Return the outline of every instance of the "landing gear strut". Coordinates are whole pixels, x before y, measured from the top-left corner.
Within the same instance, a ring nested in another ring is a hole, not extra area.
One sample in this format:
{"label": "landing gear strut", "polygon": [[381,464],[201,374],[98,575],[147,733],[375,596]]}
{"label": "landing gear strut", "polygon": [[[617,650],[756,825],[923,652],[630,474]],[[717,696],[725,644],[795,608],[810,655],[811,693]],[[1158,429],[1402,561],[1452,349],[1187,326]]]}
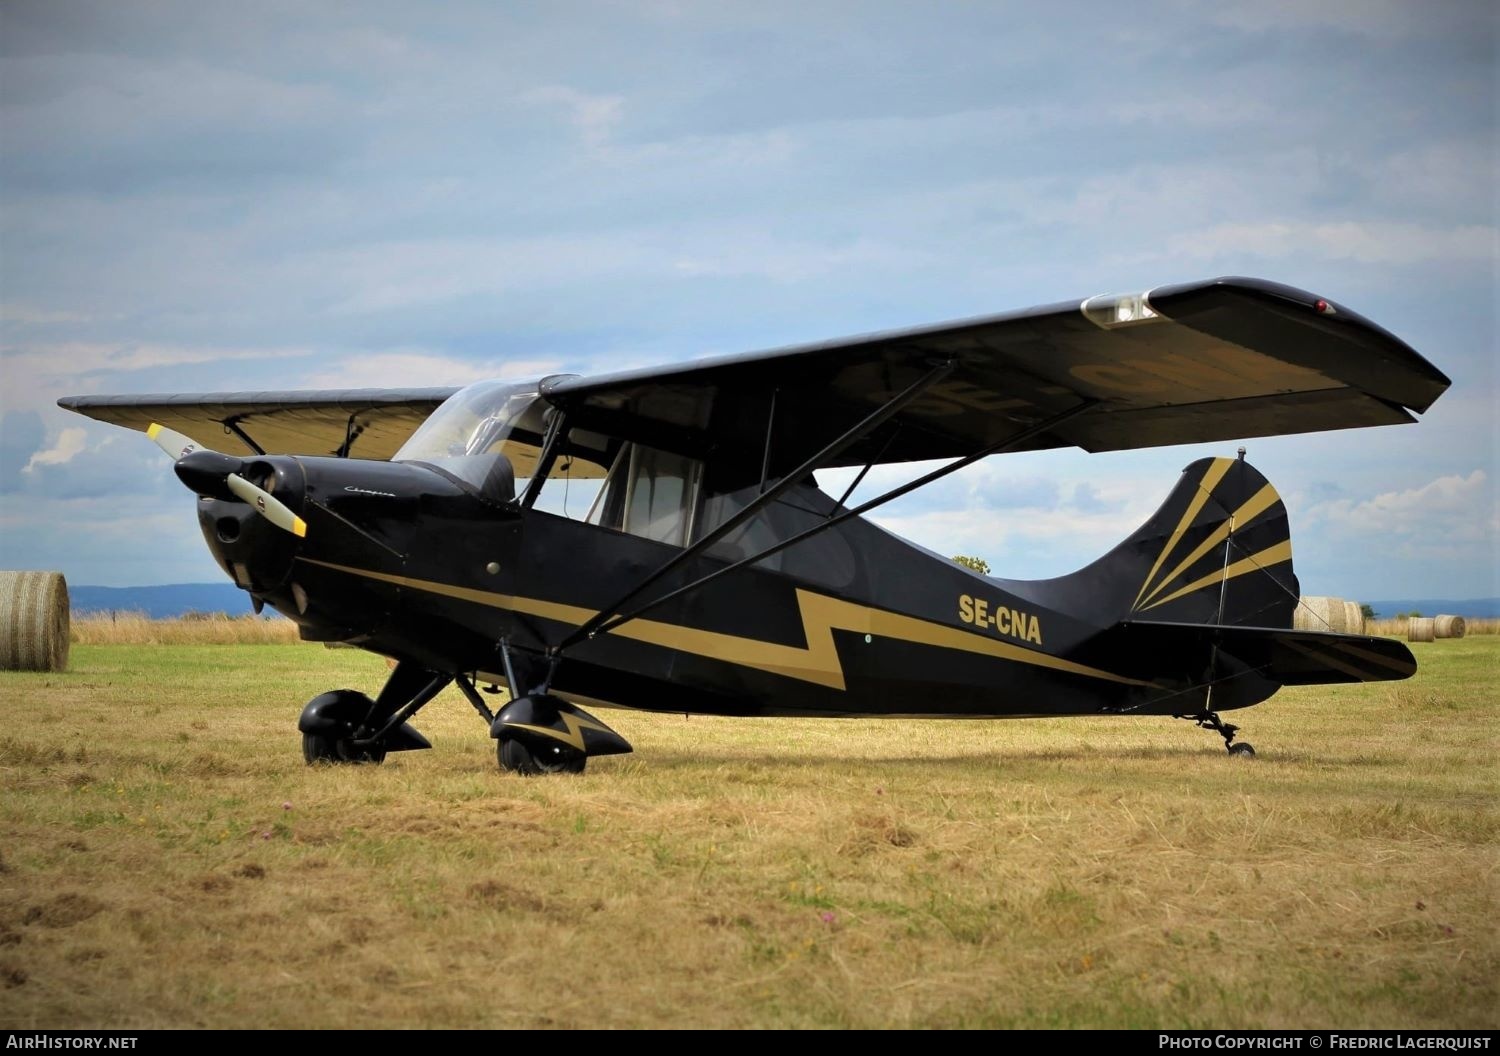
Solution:
{"label": "landing gear strut", "polygon": [[1235,742],[1234,739],[1239,727],[1223,722],[1216,712],[1208,711],[1190,715],[1178,715],[1174,717],[1192,721],[1201,728],[1214,730],[1224,738],[1226,749],[1231,756],[1252,758],[1256,755],[1253,747],[1247,742]]}
{"label": "landing gear strut", "polygon": [[499,644],[511,698],[498,712],[491,712],[468,675],[460,674],[453,681],[489,726],[496,743],[497,764],[502,771],[528,776],[547,774],[584,772],[589,756],[629,753],[632,746],[614,731],[580,707],[549,692],[555,661],[547,665],[544,674],[538,677],[540,664],[535,658],[518,656],[503,639]]}
{"label": "landing gear strut", "polygon": [[497,761],[502,771],[530,775],[583,772],[590,756],[629,753],[629,742],[582,708],[549,692],[553,664],[547,666],[545,677],[536,678],[536,661],[530,657],[517,664],[507,643],[500,642],[509,687],[535,686],[528,693],[516,694],[497,712],[491,711],[475,685],[473,674],[444,674],[407,661],[397,665],[376,700],[350,688],[321,694],[307,705],[298,722],[307,763],[380,764],[389,752],[430,748],[430,743],[407,722],[450,683],[455,684],[488,726],[497,743]]}

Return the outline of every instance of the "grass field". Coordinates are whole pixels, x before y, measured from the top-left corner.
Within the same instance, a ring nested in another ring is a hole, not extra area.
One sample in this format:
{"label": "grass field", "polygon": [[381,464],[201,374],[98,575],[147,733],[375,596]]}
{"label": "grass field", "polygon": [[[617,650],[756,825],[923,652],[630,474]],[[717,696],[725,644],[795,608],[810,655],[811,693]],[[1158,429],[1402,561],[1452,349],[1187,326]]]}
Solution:
{"label": "grass field", "polygon": [[304,700],[335,685],[375,689],[386,670],[378,657],[301,645],[75,645],[68,675],[0,673],[0,1027],[767,1026],[1500,1027],[1500,820],[1495,753],[1500,740],[1500,637],[1413,645],[1423,670],[1409,683],[1289,691],[1235,718],[1260,758],[1230,760],[1216,736],[1170,719],[1115,719],[980,723],[730,720],[608,713],[638,754],[595,761],[584,776],[526,779],[497,773],[488,733],[455,693],[446,691],[416,722],[437,747],[366,768],[305,768],[293,724]]}

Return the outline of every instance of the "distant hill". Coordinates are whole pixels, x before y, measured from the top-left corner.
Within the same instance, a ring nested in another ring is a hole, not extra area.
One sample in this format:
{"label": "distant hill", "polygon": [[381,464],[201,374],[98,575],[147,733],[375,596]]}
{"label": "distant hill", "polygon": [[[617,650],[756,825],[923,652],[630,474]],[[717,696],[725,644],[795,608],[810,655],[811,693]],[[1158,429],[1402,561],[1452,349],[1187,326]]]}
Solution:
{"label": "distant hill", "polygon": [[71,611],[76,614],[101,611],[123,611],[142,612],[153,618],[178,617],[189,611],[206,612],[221,612],[237,615],[253,612],[249,595],[230,582],[207,584],[181,584],[119,588],[69,584]]}
{"label": "distant hill", "polygon": [[1387,618],[1414,611],[1430,616],[1441,614],[1457,615],[1469,618],[1500,618],[1500,597],[1462,600],[1444,599],[1418,599],[1374,601],[1368,603],[1380,617]]}

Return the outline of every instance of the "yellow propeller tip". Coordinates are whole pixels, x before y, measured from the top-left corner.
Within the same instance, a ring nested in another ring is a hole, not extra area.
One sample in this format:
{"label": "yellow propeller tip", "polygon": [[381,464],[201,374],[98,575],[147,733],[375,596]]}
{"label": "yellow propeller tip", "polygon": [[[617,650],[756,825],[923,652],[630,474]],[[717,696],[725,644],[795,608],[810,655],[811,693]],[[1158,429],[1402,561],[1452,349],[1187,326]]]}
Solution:
{"label": "yellow propeller tip", "polygon": [[293,534],[299,537],[305,537],[307,532],[307,527],[306,522],[299,517],[294,517],[292,525],[292,530]]}
{"label": "yellow propeller tip", "polygon": [[159,423],[152,423],[147,430],[147,434],[150,439],[155,440],[158,434],[163,428]]}

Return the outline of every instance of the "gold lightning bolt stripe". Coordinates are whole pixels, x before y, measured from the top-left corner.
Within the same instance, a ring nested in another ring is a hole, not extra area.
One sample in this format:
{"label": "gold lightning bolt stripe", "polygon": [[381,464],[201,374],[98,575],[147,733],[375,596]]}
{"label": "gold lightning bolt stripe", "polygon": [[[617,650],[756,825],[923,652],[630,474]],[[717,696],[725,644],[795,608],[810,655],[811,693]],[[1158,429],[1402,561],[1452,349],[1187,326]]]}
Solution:
{"label": "gold lightning bolt stripe", "polygon": [[1230,466],[1233,460],[1226,458],[1216,458],[1205,472],[1197,487],[1196,493],[1188,505],[1179,523],[1162,550],[1142,584],[1133,607],[1138,607],[1144,594],[1167,557],[1175,547]]}
{"label": "gold lightning bolt stripe", "polygon": [[[952,649],[1127,685],[1148,686],[1152,684],[1031,650],[980,634],[799,589],[796,593],[807,646],[786,645],[652,620],[636,619],[608,632],[613,635],[843,690],[847,687],[832,633],[836,629]],[[338,571],[443,596],[577,626],[594,617],[596,611],[567,604],[486,591],[352,567],[303,557],[298,560]]]}
{"label": "gold lightning bolt stripe", "polygon": [[[1253,496],[1237,509],[1206,538],[1147,594],[1144,601],[1148,602],[1214,547],[1225,540],[1233,529],[1244,526],[1279,501],[1279,495],[1271,484],[1267,483]],[[1189,591],[1179,590],[1172,596],[1177,597]],[[1148,609],[1161,601],[1142,606]],[[1290,553],[1288,540],[1288,559]],[[1205,582],[1200,579],[1199,586]]]}
{"label": "gold lightning bolt stripe", "polygon": [[1146,611],[1208,586],[1216,586],[1223,581],[1254,571],[1258,571],[1275,564],[1292,560],[1292,552],[1290,538],[1231,564],[1220,571],[1215,571],[1145,606],[1141,611]]}
{"label": "gold lightning bolt stripe", "polygon": [[566,728],[566,732],[557,730],[550,727],[533,724],[514,722],[506,722],[505,726],[523,729],[543,734],[565,743],[581,751],[585,751],[583,729],[591,729],[609,733],[613,732],[608,727],[587,720],[567,712],[560,712],[559,716]]}

